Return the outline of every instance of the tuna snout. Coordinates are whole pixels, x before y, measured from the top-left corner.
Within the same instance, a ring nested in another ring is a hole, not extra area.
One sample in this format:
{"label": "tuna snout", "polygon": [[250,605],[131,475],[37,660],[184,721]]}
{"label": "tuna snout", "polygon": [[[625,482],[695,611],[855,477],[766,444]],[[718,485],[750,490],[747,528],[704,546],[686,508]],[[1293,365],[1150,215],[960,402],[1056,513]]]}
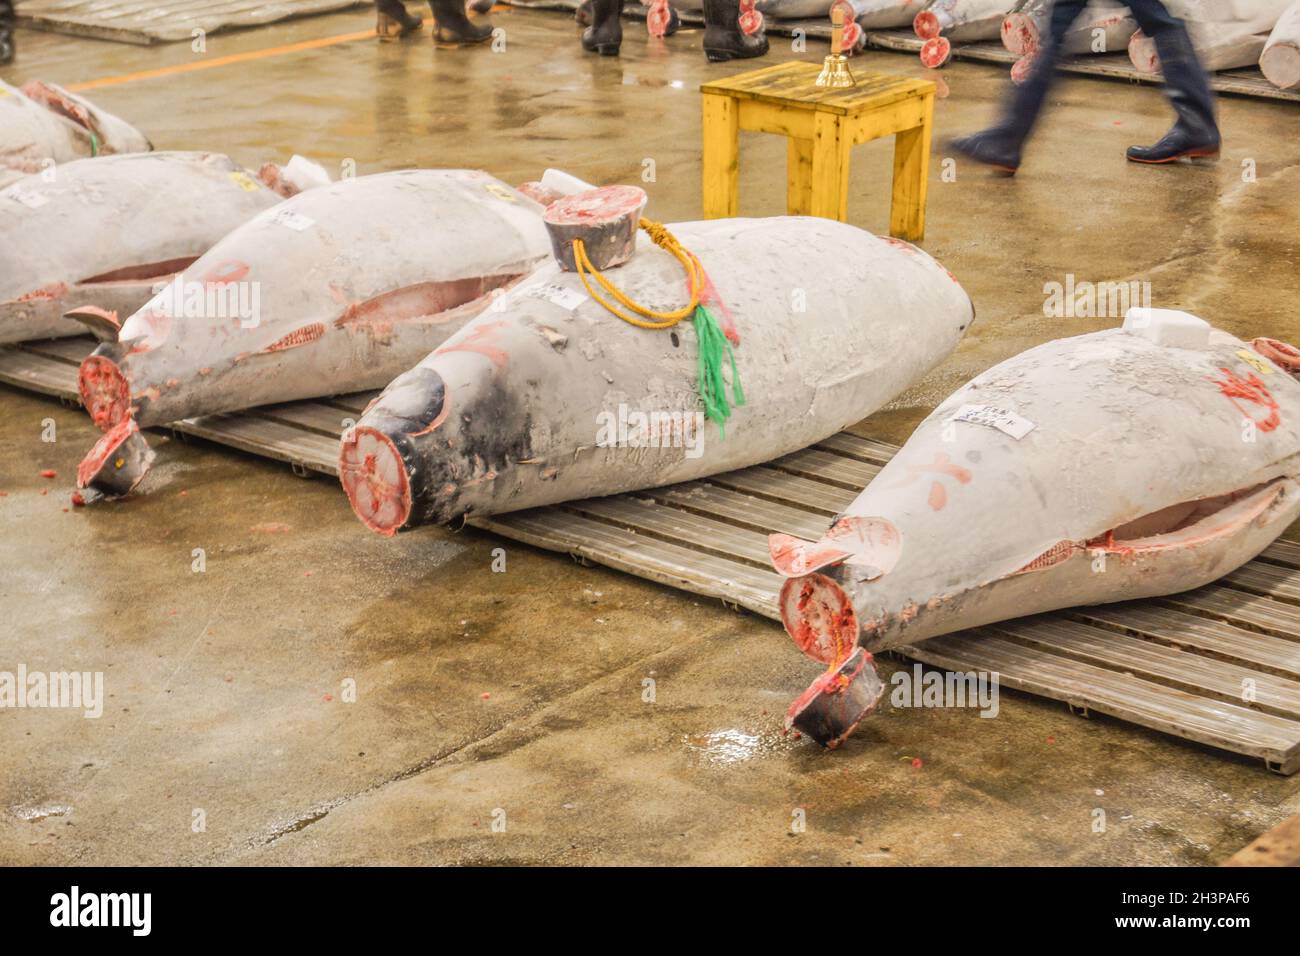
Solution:
{"label": "tuna snout", "polygon": [[446,415],[446,390],[442,379],[435,370],[418,366],[395,379],[365,412],[360,422],[343,436],[340,449],[339,478],[355,512],[367,528],[387,536],[421,521],[412,519],[417,495],[422,502],[436,495],[436,489],[426,488],[431,469],[420,465],[424,445],[433,440]]}

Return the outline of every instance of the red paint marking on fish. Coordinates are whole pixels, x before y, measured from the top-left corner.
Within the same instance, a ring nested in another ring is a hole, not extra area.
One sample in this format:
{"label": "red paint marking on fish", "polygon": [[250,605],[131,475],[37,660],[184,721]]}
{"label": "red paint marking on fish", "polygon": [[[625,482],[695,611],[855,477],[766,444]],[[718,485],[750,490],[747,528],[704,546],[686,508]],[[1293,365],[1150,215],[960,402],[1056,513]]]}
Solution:
{"label": "red paint marking on fish", "polygon": [[[1224,373],[1226,381],[1211,379],[1244,417],[1251,419],[1261,431],[1270,432],[1276,429],[1281,423],[1280,407],[1264,383],[1253,372],[1243,379],[1226,367],[1220,367],[1220,371]],[[1267,409],[1269,414],[1262,421],[1254,417],[1248,409],[1239,404],[1239,400]]]}
{"label": "red paint marking on fish", "polygon": [[509,362],[507,353],[490,342],[509,323],[503,321],[482,324],[472,328],[461,338],[448,343],[436,349],[434,354],[446,354],[458,351],[476,352],[486,357],[499,368],[505,368]]}
{"label": "red paint marking on fish", "polygon": [[234,259],[224,260],[205,273],[201,280],[205,286],[225,285],[242,280],[250,273],[251,267],[246,263]]}
{"label": "red paint marking on fish", "polygon": [[[952,478],[961,484],[968,484],[972,479],[972,473],[967,469],[951,463],[946,454],[939,451],[931,464],[912,464],[908,466],[909,475],[898,486],[910,484],[923,474],[937,474]],[[927,497],[928,504],[935,511],[943,510],[948,501],[947,491],[938,480],[931,482]]]}

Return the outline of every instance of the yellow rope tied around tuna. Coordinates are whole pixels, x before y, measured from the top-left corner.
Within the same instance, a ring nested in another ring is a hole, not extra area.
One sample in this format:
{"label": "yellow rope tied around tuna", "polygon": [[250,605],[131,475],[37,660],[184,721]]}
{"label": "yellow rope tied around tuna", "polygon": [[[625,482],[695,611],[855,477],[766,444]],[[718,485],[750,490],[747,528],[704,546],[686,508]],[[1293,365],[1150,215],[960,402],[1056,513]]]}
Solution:
{"label": "yellow rope tied around tuna", "polygon": [[[655,244],[675,257],[686,272],[690,297],[688,304],[680,309],[669,311],[653,310],[634,301],[614,285],[591,264],[582,239],[573,239],[574,257],[578,275],[587,293],[607,310],[624,321],[637,327],[652,330],[669,329],[688,316],[693,315],[693,325],[699,347],[698,386],[706,417],[718,424],[725,439],[725,423],[732,413],[721,368],[724,356],[730,361],[733,385],[733,402],[737,407],[745,404],[733,350],[712,313],[701,301],[707,281],[702,265],[694,254],[684,248],[663,224],[641,218],[638,223]],[[630,315],[600,295],[593,287],[588,277],[592,278],[620,305],[643,318]]]}

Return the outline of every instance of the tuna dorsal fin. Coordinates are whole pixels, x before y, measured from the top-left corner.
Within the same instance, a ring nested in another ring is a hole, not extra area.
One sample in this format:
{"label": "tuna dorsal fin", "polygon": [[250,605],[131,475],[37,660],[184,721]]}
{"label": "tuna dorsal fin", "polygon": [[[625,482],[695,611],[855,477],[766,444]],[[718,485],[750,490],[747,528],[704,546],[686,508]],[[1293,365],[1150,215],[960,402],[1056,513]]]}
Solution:
{"label": "tuna dorsal fin", "polygon": [[786,577],[799,577],[829,566],[845,563],[867,569],[866,579],[870,580],[890,572],[898,562],[902,546],[901,534],[893,524],[882,517],[846,516],[839,518],[819,541],[813,542],[784,534],[769,535],[769,548],[772,561],[777,571]]}
{"label": "tuna dorsal fin", "polygon": [[121,324],[115,311],[105,310],[91,305],[87,305],[69,310],[64,313],[64,318],[81,322],[99,341],[117,342],[121,329]]}

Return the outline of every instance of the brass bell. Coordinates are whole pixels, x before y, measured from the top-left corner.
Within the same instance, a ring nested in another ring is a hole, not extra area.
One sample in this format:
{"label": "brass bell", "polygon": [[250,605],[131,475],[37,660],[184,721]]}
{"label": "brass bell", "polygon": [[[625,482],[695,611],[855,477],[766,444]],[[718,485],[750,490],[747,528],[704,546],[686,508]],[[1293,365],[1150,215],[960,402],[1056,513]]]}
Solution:
{"label": "brass bell", "polygon": [[831,10],[832,28],[831,53],[825,57],[822,68],[815,82],[816,87],[831,88],[845,88],[857,85],[848,65],[848,59],[842,54],[843,8],[837,4]]}

